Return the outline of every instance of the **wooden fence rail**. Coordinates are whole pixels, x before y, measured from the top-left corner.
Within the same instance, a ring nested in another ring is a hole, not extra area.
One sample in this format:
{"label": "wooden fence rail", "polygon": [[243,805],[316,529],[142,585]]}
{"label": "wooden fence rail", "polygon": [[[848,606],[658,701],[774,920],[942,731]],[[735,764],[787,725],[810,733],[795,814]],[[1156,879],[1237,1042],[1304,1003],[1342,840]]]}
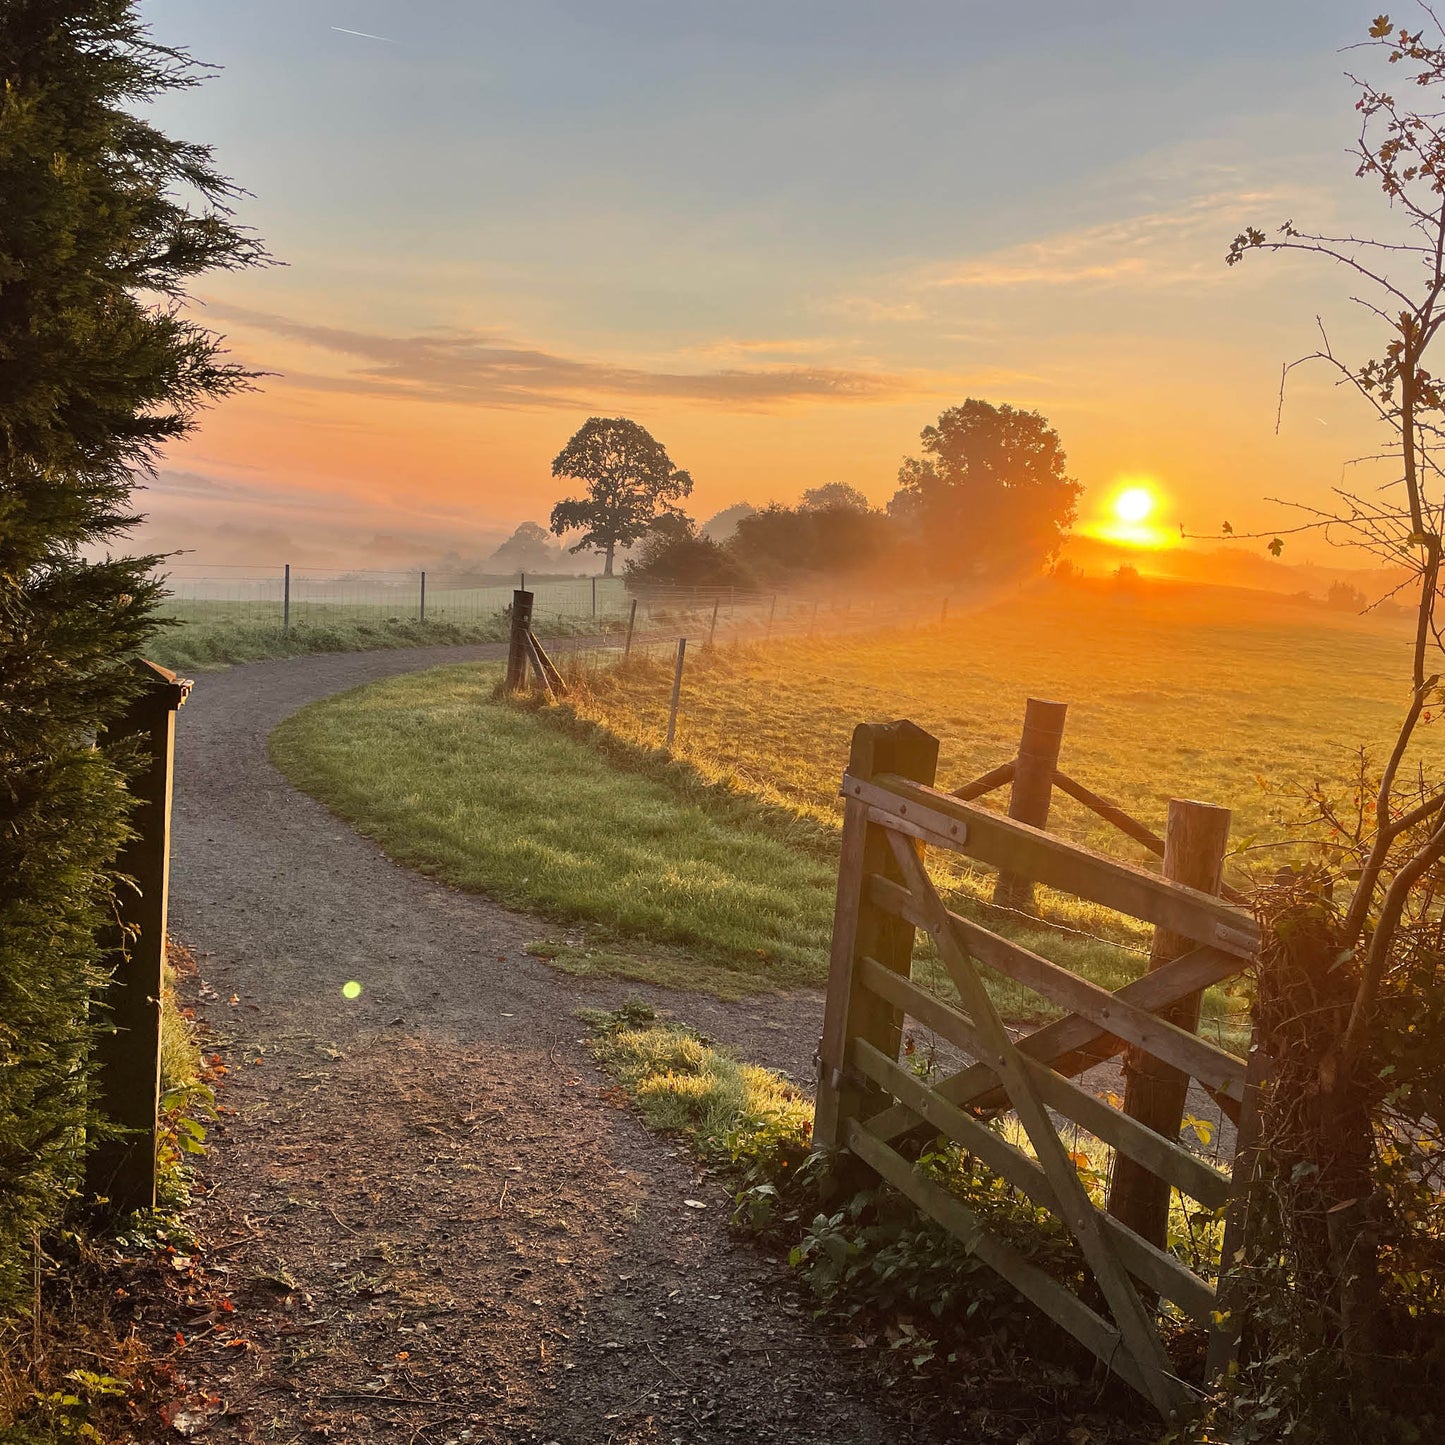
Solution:
{"label": "wooden fence rail", "polygon": [[[1053,836],[1026,819],[1002,816],[969,800],[1033,768],[1032,787],[1056,781],[1056,746],[1037,746],[953,795],[935,788],[938,741],[909,722],[858,727],[842,786],[845,813],[814,1133],[818,1146],[846,1151],[899,1189],[1168,1416],[1187,1404],[1191,1393],[1166,1351],[1158,1307],[1165,1300],[1210,1333],[1210,1365],[1222,1366],[1232,1341],[1219,1300],[1226,1281],[1206,1276],[1166,1249],[1164,1226],[1173,1189],[1213,1211],[1229,1208],[1243,1182],[1179,1142],[1185,1087],[1196,1079],[1237,1116],[1257,1085],[1259,1070],[1196,1034],[1201,990],[1241,972],[1258,952],[1259,930],[1251,915],[1215,895],[1228,826],[1225,810],[1181,802],[1172,808],[1164,877]],[[1147,974],[1114,991],[1096,984],[947,907],[925,865],[927,846],[993,865],[1015,898],[1038,882],[1155,925],[1157,939]],[[1041,1272],[938,1182],[917,1170],[900,1142],[919,1131],[946,1136],[1067,1226],[1098,1290],[1097,1304]],[[997,970],[1066,1011],[1066,1016],[1017,1038],[1006,1028],[985,986],[980,965]],[[905,1016],[934,1030],[973,1062],[937,1082],[925,1082],[898,1063]],[[1076,1125],[1114,1151],[1114,1178],[1107,1209],[1094,1203],[1060,1131]],[[1130,1089],[1121,1109],[1073,1081],[1085,1068],[1122,1052],[1147,1089]],[[957,997],[941,998],[912,980],[911,961],[918,930],[931,937]],[[1014,1144],[979,1117],[1006,1107],[1018,1116],[1028,1148]],[[1054,743],[1062,732],[1062,704],[1048,715]]]}

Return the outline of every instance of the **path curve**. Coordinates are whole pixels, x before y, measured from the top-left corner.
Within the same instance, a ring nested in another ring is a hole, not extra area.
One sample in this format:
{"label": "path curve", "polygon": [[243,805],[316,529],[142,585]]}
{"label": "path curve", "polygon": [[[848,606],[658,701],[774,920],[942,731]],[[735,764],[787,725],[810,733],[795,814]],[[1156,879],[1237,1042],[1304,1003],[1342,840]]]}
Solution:
{"label": "path curve", "polygon": [[[194,1388],[231,1401],[205,1439],[282,1438],[267,1421],[355,1440],[426,1428],[420,1438],[544,1442],[788,1439],[797,1442],[930,1441],[958,1428],[957,1420],[913,1421],[878,1394],[808,1319],[780,1268],[728,1238],[723,1187],[698,1176],[686,1153],[646,1133],[587,1061],[574,1009],[650,991],[685,1018],[757,1057],[803,1072],[822,1016],[817,993],[735,1004],[559,975],[520,951],[546,925],[403,868],[281,777],[266,754],[269,731],[302,705],[353,686],[428,666],[502,657],[497,645],[313,656],[252,664],[201,677],[178,722],[171,903],[172,931],[201,956],[202,1012],[223,1042],[233,1078],[222,1098],[236,1109],[204,1169],[199,1224],[226,1263],[216,1266],[259,1357],[241,1370],[236,1350],[191,1351]],[[345,1004],[339,989],[350,978],[363,982],[361,999]]]}

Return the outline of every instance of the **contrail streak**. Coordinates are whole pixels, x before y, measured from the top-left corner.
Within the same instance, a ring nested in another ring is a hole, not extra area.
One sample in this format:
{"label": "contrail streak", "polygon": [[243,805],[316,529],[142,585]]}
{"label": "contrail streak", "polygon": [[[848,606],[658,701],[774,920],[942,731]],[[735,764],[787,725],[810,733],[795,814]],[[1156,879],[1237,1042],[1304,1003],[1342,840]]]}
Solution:
{"label": "contrail streak", "polygon": [[336,32],[393,44],[400,43],[393,39],[365,32],[361,32],[343,27],[332,26],[331,29]]}

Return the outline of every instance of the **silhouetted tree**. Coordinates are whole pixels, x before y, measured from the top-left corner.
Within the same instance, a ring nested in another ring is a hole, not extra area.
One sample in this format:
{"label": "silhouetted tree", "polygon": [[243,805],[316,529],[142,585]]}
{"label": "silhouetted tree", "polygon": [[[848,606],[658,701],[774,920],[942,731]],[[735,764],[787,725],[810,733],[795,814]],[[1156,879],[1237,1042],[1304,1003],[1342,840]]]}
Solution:
{"label": "silhouetted tree", "polygon": [[1328,589],[1326,598],[1327,604],[1331,609],[1363,613],[1369,602],[1363,591],[1343,581],[1335,581]]}
{"label": "silhouetted tree", "polygon": [[690,519],[678,513],[660,517],[643,539],[635,555],[625,563],[625,574],[629,588],[656,585],[702,587],[737,587],[751,585],[750,574],[727,548],[696,530]]}
{"label": "silhouetted tree", "polygon": [[799,510],[810,511],[844,510],[865,513],[871,510],[867,497],[859,490],[847,484],[835,481],[805,490],[799,504]]}
{"label": "silhouetted tree", "polygon": [[728,542],[742,518],[752,515],[757,510],[749,502],[741,501],[720,511],[703,523],[699,529],[701,535],[721,544]]}
{"label": "silhouetted tree", "polygon": [[553,541],[550,533],[538,523],[526,520],[518,526],[512,535],[498,547],[489,560],[490,564],[504,571],[539,571],[558,566],[564,550]]}
{"label": "silhouetted tree", "polygon": [[889,514],[927,543],[926,555],[938,569],[953,575],[970,567],[1001,574],[1037,570],[1056,554],[1072,523],[1081,486],[1066,473],[1066,457],[1058,435],[1040,413],[971,399],[942,413],[936,425],[926,427],[921,434],[923,457],[906,459],[899,473],[899,488],[889,505]]}
{"label": "silhouetted tree", "polygon": [[130,492],[167,442],[188,432],[198,407],[247,385],[247,373],[223,360],[217,337],[186,317],[179,304],[191,276],[255,264],[264,253],[230,221],[234,186],[216,171],[208,148],[171,140],[142,117],[148,104],[198,80],[186,55],[153,43],[132,0],[5,0],[0,7],[0,1315],[25,1290],[33,1231],[54,1221],[79,1177],[86,1134],[88,1056],[98,1022],[90,1003],[100,979],[95,931],[111,914],[111,867],[128,825],[122,777],[125,758],[97,740],[132,695],[131,657],[150,633],[160,588],[150,575],[159,558],[108,555],[135,518]]}
{"label": "silhouetted tree", "polygon": [[774,504],[741,520],[727,547],[760,581],[780,582],[800,573],[838,575],[858,572],[880,557],[891,546],[893,529],[884,513],[866,508],[860,512],[849,504],[818,509],[788,508]]}
{"label": "silhouetted tree", "polygon": [[642,538],[660,515],[673,509],[670,504],[690,494],[693,483],[688,472],[676,469],[666,451],[642,426],[628,419],[592,417],[583,425],[553,461],[552,474],[586,483],[587,496],[558,502],[551,513],[551,530],[559,536],[580,529],[584,536],[568,550],[574,553],[587,550],[600,552],[605,558],[604,576],[612,576],[615,551]]}

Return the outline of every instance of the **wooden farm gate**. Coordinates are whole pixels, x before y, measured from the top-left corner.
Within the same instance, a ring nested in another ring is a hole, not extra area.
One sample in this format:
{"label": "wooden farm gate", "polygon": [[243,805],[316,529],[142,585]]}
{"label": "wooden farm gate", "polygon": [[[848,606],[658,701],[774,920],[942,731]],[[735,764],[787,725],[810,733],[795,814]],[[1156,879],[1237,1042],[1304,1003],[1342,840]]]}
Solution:
{"label": "wooden farm gate", "polygon": [[[1248,968],[1259,947],[1259,929],[1249,913],[1220,898],[1093,851],[934,787],[938,741],[909,722],[858,727],[843,784],[845,818],[817,1101],[816,1142],[851,1152],[949,1231],[1167,1416],[1186,1403],[1190,1393],[1170,1361],[1160,1332],[1158,1300],[1168,1301],[1210,1333],[1209,1368],[1218,1369],[1233,1351],[1234,1325],[1219,1286],[1164,1249],[1163,1230],[1095,1206],[1059,1131],[1069,1120],[1114,1149],[1116,1166],[1142,1173],[1166,1213],[1172,1187],[1211,1210],[1227,1209],[1223,1259],[1233,1259],[1240,1244],[1254,1090],[1262,1060],[1242,1061],[1160,1013],[1192,1020],[1201,991]],[[1006,878],[1036,882],[1149,923],[1174,946],[1143,975],[1113,993],[947,908],[924,866],[925,845],[992,865]],[[996,1235],[960,1200],[922,1172],[895,1145],[919,1130],[945,1135],[1067,1225],[1107,1308],[1097,1309]],[[1177,1112],[1170,1137],[1072,1081],[1093,1063],[1127,1050],[1132,1069],[1176,1081],[1180,1105],[1189,1077],[1199,1081],[1241,1128],[1233,1177],[1179,1144]],[[982,962],[1067,1010],[1067,1015],[1017,1039],[1004,1026],[977,969]],[[898,1063],[904,1015],[930,1028],[974,1062],[933,1084]],[[916,928],[929,934],[958,995],[956,1004],[927,991],[910,977]],[[978,1116],[1004,1108],[1015,1111],[1036,1157],[1010,1143]]]}

